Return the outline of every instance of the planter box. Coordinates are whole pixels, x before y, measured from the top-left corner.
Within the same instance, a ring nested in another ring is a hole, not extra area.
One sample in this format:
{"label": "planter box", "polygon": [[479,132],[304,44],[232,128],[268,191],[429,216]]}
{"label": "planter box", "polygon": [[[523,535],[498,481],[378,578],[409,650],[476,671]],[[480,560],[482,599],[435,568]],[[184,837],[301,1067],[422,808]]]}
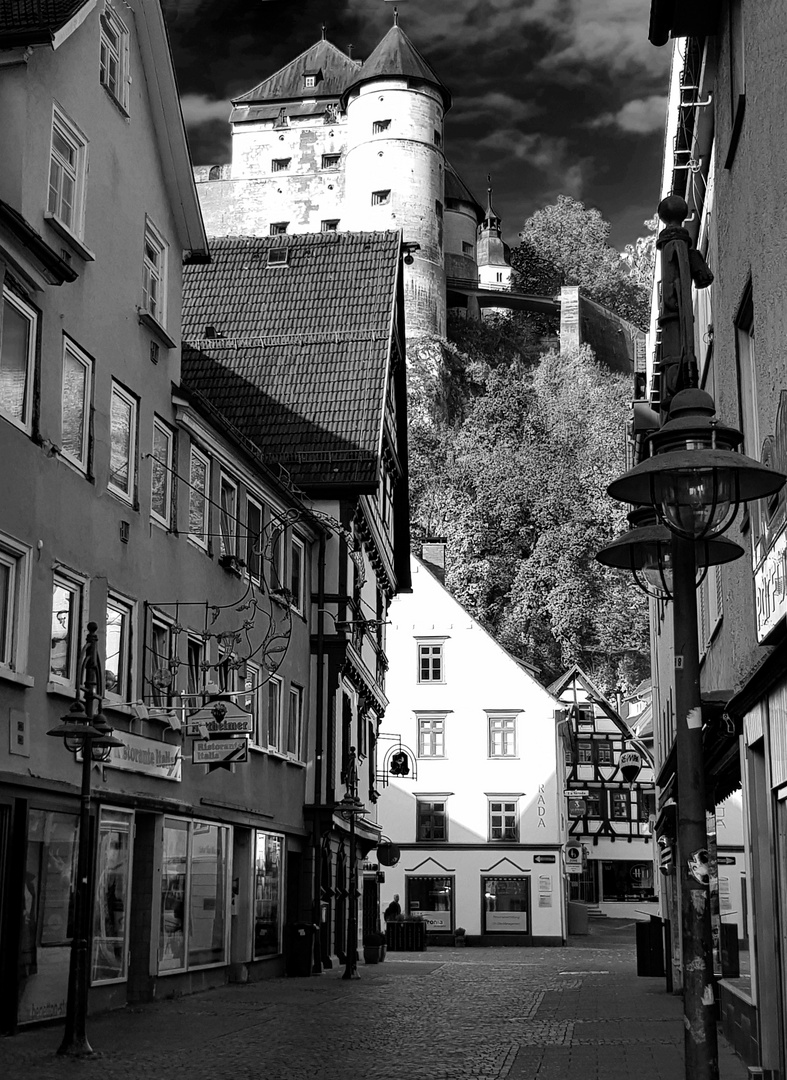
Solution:
{"label": "planter box", "polygon": [[386,925],[386,940],[387,948],[392,951],[426,951],[426,924],[419,920],[408,921],[390,922]]}

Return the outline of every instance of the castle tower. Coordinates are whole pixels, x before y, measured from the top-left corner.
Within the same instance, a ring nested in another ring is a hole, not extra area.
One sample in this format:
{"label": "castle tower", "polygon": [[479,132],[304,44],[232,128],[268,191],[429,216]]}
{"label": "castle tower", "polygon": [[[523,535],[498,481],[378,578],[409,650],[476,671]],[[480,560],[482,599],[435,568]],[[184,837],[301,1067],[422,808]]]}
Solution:
{"label": "castle tower", "polygon": [[476,282],[478,274],[477,255],[476,250],[479,225],[484,221],[484,211],[450,162],[445,163],[445,243],[444,248],[446,277]]}
{"label": "castle tower", "polygon": [[444,256],[445,162],[443,147],[443,119],[451,104],[450,94],[398,25],[394,24],[348,85],[342,100],[347,112],[347,150],[345,172],[345,211],[342,222],[351,230],[402,229],[404,241],[419,245],[405,267],[405,298],[408,336],[446,335],[446,290]]}
{"label": "castle tower", "polygon": [[477,251],[479,283],[483,286],[506,288],[510,285],[512,274],[509,246],[503,242],[501,234],[502,220],[495,212],[492,205],[492,189],[491,184],[488,189],[487,210],[479,229]]}

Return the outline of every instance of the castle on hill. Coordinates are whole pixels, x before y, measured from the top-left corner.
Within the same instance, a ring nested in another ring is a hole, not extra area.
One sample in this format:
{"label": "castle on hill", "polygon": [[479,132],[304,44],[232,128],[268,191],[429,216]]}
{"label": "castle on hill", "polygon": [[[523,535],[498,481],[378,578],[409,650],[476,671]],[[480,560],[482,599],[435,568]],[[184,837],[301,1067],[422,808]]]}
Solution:
{"label": "castle on hill", "polygon": [[[365,62],[352,59],[324,37],[273,75],[231,102],[232,156],[231,164],[195,167],[195,178],[208,236],[281,235],[326,231],[401,230],[405,252],[405,301],[407,336],[446,335],[446,311],[452,296],[451,286],[505,288],[512,278],[508,249],[501,238],[501,220],[492,209],[491,194],[484,210],[446,157],[443,120],[452,103],[451,94],[396,21]],[[468,299],[456,294],[462,307]]]}

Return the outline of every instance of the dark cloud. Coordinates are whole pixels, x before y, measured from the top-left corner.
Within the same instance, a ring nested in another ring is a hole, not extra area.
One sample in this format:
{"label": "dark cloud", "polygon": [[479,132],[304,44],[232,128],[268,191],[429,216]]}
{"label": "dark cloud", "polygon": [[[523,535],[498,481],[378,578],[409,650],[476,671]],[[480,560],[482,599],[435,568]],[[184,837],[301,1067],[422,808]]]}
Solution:
{"label": "dark cloud", "polygon": [[[658,116],[667,83],[668,55],[647,43],[648,4],[641,0],[421,0],[399,0],[400,24],[454,95],[454,105],[446,122],[446,147],[453,164],[483,202],[488,172],[493,176],[496,209],[503,217],[507,239],[514,243],[525,217],[563,192],[598,208],[613,225],[612,239],[620,247],[645,231],[641,224],[653,214],[659,194],[663,129]],[[231,97],[252,87],[318,40],[324,23],[330,40],[342,49],[352,45],[356,58],[368,55],[392,22],[392,4],[377,0],[163,0],[194,158],[197,165],[229,161],[229,130],[221,116]]]}

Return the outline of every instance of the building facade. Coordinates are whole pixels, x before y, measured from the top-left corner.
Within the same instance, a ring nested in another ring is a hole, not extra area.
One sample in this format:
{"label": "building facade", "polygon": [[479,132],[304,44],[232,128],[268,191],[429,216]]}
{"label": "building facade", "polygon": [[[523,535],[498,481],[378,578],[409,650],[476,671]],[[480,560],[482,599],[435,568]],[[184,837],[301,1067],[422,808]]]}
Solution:
{"label": "building facade", "polygon": [[465,928],[469,944],[562,945],[566,936],[560,797],[556,764],[555,699],[452,598],[440,580],[445,545],[427,545],[425,560],[412,560],[412,593],[398,597],[391,606],[389,638],[389,704],[380,738],[380,823],[383,833],[402,852],[397,865],[385,869],[384,901],[399,893],[403,914],[423,918],[435,943],[451,940],[457,927]]}

